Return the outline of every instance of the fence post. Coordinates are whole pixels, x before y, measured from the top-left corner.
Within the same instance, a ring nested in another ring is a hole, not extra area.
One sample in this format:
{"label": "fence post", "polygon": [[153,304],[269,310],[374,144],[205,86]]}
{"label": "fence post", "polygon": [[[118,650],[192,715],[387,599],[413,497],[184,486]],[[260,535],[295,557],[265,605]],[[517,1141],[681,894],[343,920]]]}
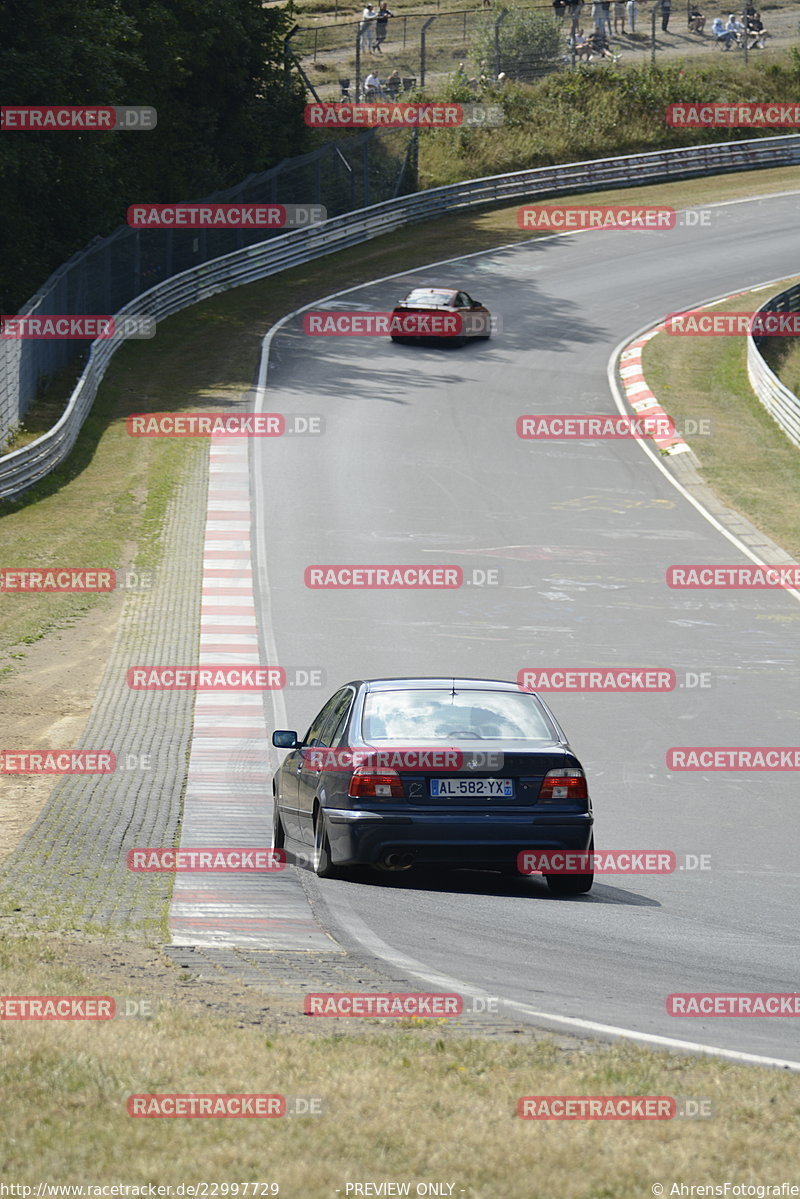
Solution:
{"label": "fence post", "polygon": [[365,138],[362,159],[363,199],[363,207],[368,207],[370,202],[369,196],[370,190],[369,170],[370,150],[372,135],[372,130],[367,130]]}
{"label": "fence post", "polygon": [[357,103],[360,98],[361,66],[361,22],[356,25],[355,64],[355,84],[354,88],[353,101]]}
{"label": "fence post", "polygon": [[652,27],[651,52],[651,64],[655,66],[656,58],[656,20],[659,9],[659,5],[654,3],[651,19]]}
{"label": "fence post", "polygon": [[294,35],[301,28],[296,23],[283,42],[284,66],[284,72],[288,83],[291,73],[291,62],[294,57],[293,51],[289,44]]}
{"label": "fence post", "polygon": [[424,87],[425,83],[426,55],[426,44],[427,30],[436,18],[436,13],[423,24],[420,37],[420,88]]}
{"label": "fence post", "polygon": [[498,16],[494,24],[495,75],[495,81],[500,73],[500,42],[499,35],[501,23],[505,20],[508,15],[508,10],[503,9]]}

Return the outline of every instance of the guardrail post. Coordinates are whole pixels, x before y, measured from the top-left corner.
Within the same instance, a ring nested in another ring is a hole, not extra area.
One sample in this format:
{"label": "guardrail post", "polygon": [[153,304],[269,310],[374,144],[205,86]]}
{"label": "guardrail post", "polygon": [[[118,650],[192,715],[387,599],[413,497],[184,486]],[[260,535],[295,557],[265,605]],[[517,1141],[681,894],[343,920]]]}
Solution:
{"label": "guardrail post", "polygon": [[427,29],[436,19],[436,13],[423,24],[420,37],[420,81],[419,86],[424,88],[425,82],[426,56],[426,45]]}

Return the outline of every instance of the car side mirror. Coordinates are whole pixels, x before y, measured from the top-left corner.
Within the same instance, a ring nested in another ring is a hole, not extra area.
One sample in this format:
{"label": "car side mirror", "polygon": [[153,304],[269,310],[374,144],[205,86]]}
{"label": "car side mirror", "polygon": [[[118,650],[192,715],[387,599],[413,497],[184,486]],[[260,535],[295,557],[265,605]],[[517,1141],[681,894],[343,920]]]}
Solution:
{"label": "car side mirror", "polygon": [[298,747],[299,743],[296,731],[288,730],[275,730],[272,735],[272,742],[273,746],[283,749],[294,749]]}

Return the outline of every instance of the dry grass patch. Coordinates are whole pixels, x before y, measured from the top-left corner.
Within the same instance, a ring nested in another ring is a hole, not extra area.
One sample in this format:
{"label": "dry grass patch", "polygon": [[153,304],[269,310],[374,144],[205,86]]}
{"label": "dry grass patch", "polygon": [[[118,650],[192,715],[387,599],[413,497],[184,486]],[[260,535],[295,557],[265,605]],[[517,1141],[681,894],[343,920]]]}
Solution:
{"label": "dry grass patch", "polygon": [[[555,1194],[570,1199],[640,1199],[655,1183],[714,1181],[759,1182],[789,1178],[797,1154],[793,1126],[800,1114],[800,1080],[794,1075],[695,1058],[680,1058],[621,1045],[563,1048],[551,1042],[469,1039],[452,1027],[397,1030],[389,1021],[358,1021],[368,1034],[316,1035],[268,1030],[192,1009],[172,999],[149,1021],[134,1019],[102,1023],[4,1022],[0,1028],[4,1069],[4,1166],[7,1176],[25,1180],[36,1162],[36,1178],[63,1183],[278,1182],[283,1195],[314,1199],[344,1191],[347,1181],[411,1181],[445,1182],[477,1199]],[[666,1095],[710,1100],[714,1114],[710,1119],[657,1122],[524,1122],[516,1116],[518,1098],[528,1095]],[[273,1119],[133,1119],[126,1112],[130,1094],[217,1094],[262,1093],[321,1098],[322,1116]],[[54,947],[44,951],[26,939],[4,949],[9,993],[24,982],[26,993],[102,993]]]}

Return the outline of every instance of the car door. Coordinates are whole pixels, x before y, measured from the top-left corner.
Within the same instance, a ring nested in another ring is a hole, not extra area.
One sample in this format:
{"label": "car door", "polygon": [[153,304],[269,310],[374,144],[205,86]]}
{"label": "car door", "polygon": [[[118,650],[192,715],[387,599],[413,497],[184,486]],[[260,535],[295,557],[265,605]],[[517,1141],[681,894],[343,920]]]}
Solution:
{"label": "car door", "polygon": [[300,762],[297,772],[297,804],[300,839],[314,845],[313,819],[314,803],[323,770],[321,764],[307,751],[316,748],[330,748],[340,735],[350,710],[354,694],[353,688],[345,687],[333,696],[309,730],[300,753]]}
{"label": "car door", "polygon": [[[303,840],[303,836],[298,805],[299,780],[305,763],[301,747],[291,752],[286,758],[281,768],[280,779],[280,801],[281,815],[286,835],[297,841]],[[317,739],[333,703],[335,696],[328,700],[314,719],[301,742],[301,746],[316,743]]]}

